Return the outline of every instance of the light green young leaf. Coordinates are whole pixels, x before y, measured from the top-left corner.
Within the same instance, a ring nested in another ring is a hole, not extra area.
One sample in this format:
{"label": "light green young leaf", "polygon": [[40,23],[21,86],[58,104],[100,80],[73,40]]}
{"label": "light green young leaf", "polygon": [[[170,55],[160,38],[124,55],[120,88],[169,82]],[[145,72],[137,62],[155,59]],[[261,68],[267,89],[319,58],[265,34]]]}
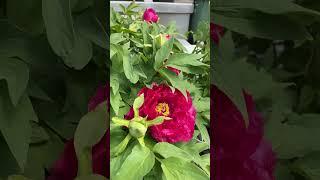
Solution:
{"label": "light green young leaf", "polygon": [[138,82],[139,78],[139,75],[135,72],[133,67],[132,60],[130,57],[130,53],[124,46],[123,51],[122,57],[123,65],[124,72],[129,81],[134,84]]}
{"label": "light green young leaf", "polygon": [[107,178],[101,175],[97,174],[92,174],[90,175],[80,176],[75,179],[76,180],[109,180]]}
{"label": "light green young leaf", "polygon": [[110,37],[110,42],[113,44],[118,44],[126,39],[124,38],[122,33],[112,33]]}
{"label": "light green young leaf", "polygon": [[143,105],[144,101],[144,94],[141,94],[141,95],[137,97],[134,101],[133,105],[133,109],[135,112],[135,117],[138,117],[139,115],[139,108]]}
{"label": "light green young leaf", "polygon": [[189,66],[200,66],[209,67],[209,65],[205,64],[198,60],[200,59],[205,55],[201,54],[196,54],[178,53],[173,53],[169,58],[166,65],[168,66],[172,65],[183,66],[191,65]]}
{"label": "light green young leaf", "polygon": [[120,104],[120,103],[122,100],[121,96],[118,90],[117,93],[115,95],[112,93],[110,93],[110,102],[111,106],[116,114],[117,115],[118,115]]}
{"label": "light green young leaf", "polygon": [[146,147],[144,147],[138,144],[133,148],[131,153],[126,159],[123,163],[120,169],[116,172],[114,177],[111,177],[111,179],[116,180],[121,180],[125,179],[129,177],[132,179],[143,179],[144,176],[150,172],[154,165],[155,161],[155,157],[153,153]]}
{"label": "light green young leaf", "polygon": [[154,68],[157,72],[163,65],[163,62],[167,59],[168,59],[170,54],[172,50],[174,39],[175,38],[169,38],[171,39],[166,42],[165,43],[157,52],[155,56]]}
{"label": "light green young leaf", "polygon": [[162,162],[161,166],[163,171],[163,179],[168,180],[182,180],[191,179],[204,180],[208,180],[211,178],[203,172],[198,166],[190,162],[182,160],[182,159],[174,157],[171,157],[160,161]]}
{"label": "light green young leaf", "polygon": [[74,140],[74,144],[77,155],[79,155],[78,153],[82,151],[83,149],[88,147],[90,148],[94,145],[98,143],[105,134],[109,125],[108,118],[107,104],[106,103],[108,102],[105,102],[98,105],[96,109],[92,111],[87,113],[86,115],[82,117],[76,130]]}

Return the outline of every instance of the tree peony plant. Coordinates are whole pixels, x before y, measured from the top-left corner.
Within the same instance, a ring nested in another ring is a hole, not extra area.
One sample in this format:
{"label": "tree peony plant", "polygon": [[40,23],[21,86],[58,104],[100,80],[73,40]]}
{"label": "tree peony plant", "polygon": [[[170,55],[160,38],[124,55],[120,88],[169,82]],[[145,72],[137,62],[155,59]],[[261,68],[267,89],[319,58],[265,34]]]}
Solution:
{"label": "tree peony plant", "polygon": [[[203,50],[204,46],[198,46],[197,50],[192,53],[187,52],[185,48],[177,38],[181,38],[173,23],[167,26],[161,25],[158,16],[153,9],[148,8],[143,12],[136,11],[139,5],[132,3],[120,12],[116,12],[111,8],[110,65],[110,85],[111,89],[110,96],[111,109],[110,140],[110,179],[114,180],[131,179],[169,179],[182,180],[186,179],[195,180],[210,180],[210,171],[209,148],[210,140],[207,129],[210,120],[209,113],[209,71],[208,52]],[[209,39],[209,30],[197,34],[206,34]],[[199,45],[204,43],[199,40]]]}

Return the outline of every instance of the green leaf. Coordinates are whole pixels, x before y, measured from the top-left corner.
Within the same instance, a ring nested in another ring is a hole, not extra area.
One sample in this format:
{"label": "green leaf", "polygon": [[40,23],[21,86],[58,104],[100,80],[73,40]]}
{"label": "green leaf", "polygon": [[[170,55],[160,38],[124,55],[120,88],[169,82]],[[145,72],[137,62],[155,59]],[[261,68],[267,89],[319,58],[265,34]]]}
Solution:
{"label": "green leaf", "polygon": [[199,167],[194,164],[175,157],[171,157],[160,161],[162,162],[161,166],[163,171],[163,179],[168,180],[180,180],[191,179],[204,180],[208,180],[209,178]]}
{"label": "green leaf", "polygon": [[[123,153],[116,157],[111,157],[110,162],[110,176],[113,177],[114,177],[121,167],[123,163],[131,153],[133,148],[136,144],[137,143],[131,142],[133,143],[129,143],[129,144],[126,149],[125,149]],[[118,139],[113,141],[119,143],[122,137],[121,136],[119,140],[119,135],[123,133],[121,132],[120,134],[116,133],[112,133],[112,131],[111,130],[110,139],[110,148],[114,147],[116,147],[112,145],[112,142],[114,138]]]}
{"label": "green leaf", "polygon": [[275,170],[275,178],[281,180],[279,179],[288,180],[294,180],[294,176],[291,173],[289,167],[286,166],[280,163],[277,163]]}
{"label": "green leaf", "polygon": [[[239,75],[241,74],[237,74],[233,72],[234,69],[229,68],[230,64],[225,62],[216,62],[214,68],[212,69],[213,71],[211,74],[212,83],[216,86],[228,96],[237,107],[241,113],[244,118],[246,126],[248,126],[249,123],[247,110],[243,94],[243,91],[242,86],[239,80]],[[214,96],[214,91],[213,94]]]}
{"label": "green leaf", "polygon": [[118,44],[126,39],[124,38],[122,33],[112,33],[110,37],[110,42],[113,44]]}
{"label": "green leaf", "polygon": [[200,66],[209,67],[209,65],[205,64],[198,60],[200,59],[205,55],[201,54],[196,54],[178,53],[173,53],[169,58],[166,65],[168,66],[172,65],[181,66],[188,66],[186,65],[195,66]]}
{"label": "green leaf", "polygon": [[[293,21],[289,18],[284,16],[274,16],[263,14],[254,14],[250,17],[243,16],[235,13],[237,15],[232,16],[224,15],[216,13],[212,13],[211,17],[214,18],[214,22],[224,27],[233,31],[253,37],[258,37],[268,39],[272,39],[276,40],[278,39],[289,40],[293,40],[312,39],[311,35],[308,32],[305,27],[298,23]],[[295,27],[295,31],[289,31],[287,30]]]}
{"label": "green leaf", "polygon": [[197,112],[202,112],[210,110],[210,99],[209,97],[205,97],[194,101],[195,109],[196,107]]}
{"label": "green leaf", "polygon": [[134,84],[138,82],[139,78],[139,75],[134,70],[132,62],[132,57],[130,57],[130,53],[124,46],[123,51],[122,57],[123,65],[124,72],[129,81]]}
{"label": "green leaf", "polygon": [[93,6],[94,2],[94,0],[71,0],[71,6],[73,11],[78,12],[83,11],[83,10]]}
{"label": "green leaf", "polygon": [[38,84],[31,80],[29,82],[27,91],[29,96],[42,100],[48,101],[52,101],[52,100],[46,93],[42,88],[37,85]]}
{"label": "green leaf", "polygon": [[132,179],[143,179],[144,176],[150,172],[154,165],[155,161],[155,157],[153,153],[149,149],[138,144],[133,148],[131,153],[126,159],[123,163],[121,167],[117,172],[114,177],[110,178],[116,180],[121,180],[125,179],[129,177]]}
{"label": "green leaf", "polygon": [[82,151],[82,149],[89,147],[90,148],[99,142],[101,139],[105,134],[109,125],[108,120],[108,115],[106,102],[99,104],[96,109],[90,112],[83,117],[81,119],[75,133],[74,141],[75,149],[77,153],[77,155],[79,155],[78,153]]}
{"label": "green leaf", "polygon": [[10,97],[13,104],[15,106],[17,105],[20,99],[26,90],[29,78],[29,70],[26,64],[21,61],[17,59],[0,57],[0,80],[4,78],[7,82]]}
{"label": "green leaf", "polygon": [[273,149],[276,153],[278,158],[285,159],[289,159],[297,157],[302,157],[309,153],[313,151],[320,151],[320,143],[314,143],[318,141],[317,137],[319,137],[320,133],[319,128],[307,128],[302,126],[296,125],[292,125],[281,123],[283,121],[288,117],[282,112],[280,108],[274,107],[269,120],[265,128],[265,135],[267,139],[271,142]]}
{"label": "green leaf", "polygon": [[76,18],[75,23],[80,35],[85,38],[91,41],[95,44],[105,49],[109,49],[109,37],[106,31],[106,30],[99,21],[94,15],[91,11],[87,10],[81,14]]}
{"label": "green leaf", "polygon": [[154,68],[155,70],[159,70],[163,65],[163,62],[168,59],[173,47],[174,38],[169,38],[171,39],[166,42],[165,43],[157,52],[155,56]]}
{"label": "green leaf", "polygon": [[23,95],[16,106],[12,105],[3,85],[0,85],[0,130],[4,137],[12,153],[19,165],[21,169],[24,169],[25,164],[27,159],[27,155],[31,136],[31,130],[30,121],[37,121],[37,117],[34,111],[31,103],[29,98],[25,95]]}
{"label": "green leaf", "polygon": [[193,157],[185,151],[174,145],[166,142],[158,142],[153,148],[153,152],[160,154],[161,156],[165,158],[174,157],[178,158],[191,162],[193,159]]}
{"label": "green leaf", "polygon": [[117,95],[116,94],[119,90],[119,78],[118,74],[114,73],[111,73],[110,76],[110,86],[112,89],[113,95]]}
{"label": "green leaf", "polygon": [[316,152],[311,153],[300,159],[295,162],[294,163],[294,168],[299,170],[307,179],[314,180],[318,180],[320,177],[320,158],[319,151],[314,151]]}
{"label": "green leaf", "polygon": [[115,95],[111,93],[110,94],[110,103],[113,109],[116,114],[117,115],[118,115],[120,104],[120,103],[122,100],[121,96],[119,92],[119,90]]}
{"label": "green leaf", "polygon": [[41,11],[41,7],[42,1],[40,0],[11,0],[6,3],[7,7],[6,6],[6,11],[8,18],[11,23],[16,25],[21,30],[32,33],[33,34],[39,34],[43,32],[44,26]]}
{"label": "green leaf", "polygon": [[198,116],[196,121],[196,125],[199,131],[200,131],[201,137],[202,140],[207,143],[210,144],[210,138],[209,134],[205,125],[203,124],[204,120],[200,115],[200,117]]}
{"label": "green leaf", "polygon": [[107,178],[101,175],[97,174],[90,174],[92,175],[81,176],[76,178],[75,180],[107,180]]}
{"label": "green leaf", "polygon": [[8,180],[32,180],[24,176],[20,175],[12,175],[8,177]]}
{"label": "green leaf", "polygon": [[175,73],[167,69],[161,69],[160,68],[159,73],[162,75],[168,80],[173,87],[177,89],[187,98],[187,92],[186,94],[187,87],[186,87],[188,83],[186,80],[183,80],[178,77]]}
{"label": "green leaf", "polygon": [[40,126],[36,123],[34,122],[29,122],[31,123],[32,131],[31,139],[30,144],[38,144],[43,143],[48,141],[50,137],[49,136],[45,130]]}
{"label": "green leaf", "polygon": [[92,57],[93,53],[92,44],[89,40],[83,37],[77,32],[75,35],[75,43],[73,48],[70,52],[69,50],[69,54],[64,57],[63,58],[64,61],[66,65],[77,70],[80,70],[84,68],[90,61]]}
{"label": "green leaf", "polygon": [[127,134],[127,136],[123,139],[121,141],[116,147],[112,147],[110,154],[111,157],[115,157],[122,153],[126,148],[132,138],[133,137],[129,134]]}
{"label": "green leaf", "polygon": [[228,31],[221,37],[219,44],[218,49],[219,54],[224,61],[231,61],[233,59],[234,55],[235,47],[234,42],[232,38],[232,32]]}
{"label": "green leaf", "polygon": [[69,56],[74,47],[77,40],[74,30],[73,26],[73,22],[71,13],[70,0],[42,0],[42,13],[46,29],[46,33],[50,44],[54,52],[60,57],[65,58]]}
{"label": "green leaf", "polygon": [[139,115],[139,110],[142,105],[143,105],[144,101],[144,94],[142,94],[139,96],[134,100],[133,107],[135,117],[138,117]]}

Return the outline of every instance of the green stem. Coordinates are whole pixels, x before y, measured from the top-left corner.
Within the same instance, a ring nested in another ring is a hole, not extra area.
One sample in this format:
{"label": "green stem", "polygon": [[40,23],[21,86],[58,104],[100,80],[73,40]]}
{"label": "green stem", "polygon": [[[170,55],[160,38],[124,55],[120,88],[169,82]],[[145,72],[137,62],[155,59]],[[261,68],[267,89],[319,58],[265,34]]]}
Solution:
{"label": "green stem", "polygon": [[122,119],[117,117],[113,117],[112,120],[112,122],[116,124],[118,126],[124,126],[128,127],[130,122],[130,121]]}

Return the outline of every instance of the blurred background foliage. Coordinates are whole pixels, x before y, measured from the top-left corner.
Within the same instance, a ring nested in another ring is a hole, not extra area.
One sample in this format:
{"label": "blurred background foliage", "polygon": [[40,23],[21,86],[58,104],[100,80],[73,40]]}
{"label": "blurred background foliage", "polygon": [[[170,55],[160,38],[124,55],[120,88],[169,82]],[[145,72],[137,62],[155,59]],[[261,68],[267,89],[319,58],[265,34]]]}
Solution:
{"label": "blurred background foliage", "polygon": [[[297,1],[287,0],[212,0],[211,5],[211,22],[225,27],[225,33],[221,38],[219,46],[214,47],[212,71],[212,83],[225,91],[246,117],[246,112],[242,90],[243,89],[252,94],[256,101],[259,110],[264,115],[265,123],[265,136],[272,144],[278,160],[275,174],[277,180],[320,180],[320,145],[319,141],[320,133],[320,44],[320,2],[316,0],[301,0]],[[222,77],[222,81],[217,80]]]}
{"label": "blurred background foliage", "polygon": [[43,180],[47,169],[51,166],[63,149],[64,142],[73,137],[75,129],[81,117],[87,113],[87,106],[89,99],[94,93],[97,86],[106,84],[108,74],[107,60],[109,46],[107,16],[109,9],[107,1],[99,0],[0,0],[0,133],[0,170],[0,178],[5,178],[9,175],[16,174],[21,174],[29,178]]}

